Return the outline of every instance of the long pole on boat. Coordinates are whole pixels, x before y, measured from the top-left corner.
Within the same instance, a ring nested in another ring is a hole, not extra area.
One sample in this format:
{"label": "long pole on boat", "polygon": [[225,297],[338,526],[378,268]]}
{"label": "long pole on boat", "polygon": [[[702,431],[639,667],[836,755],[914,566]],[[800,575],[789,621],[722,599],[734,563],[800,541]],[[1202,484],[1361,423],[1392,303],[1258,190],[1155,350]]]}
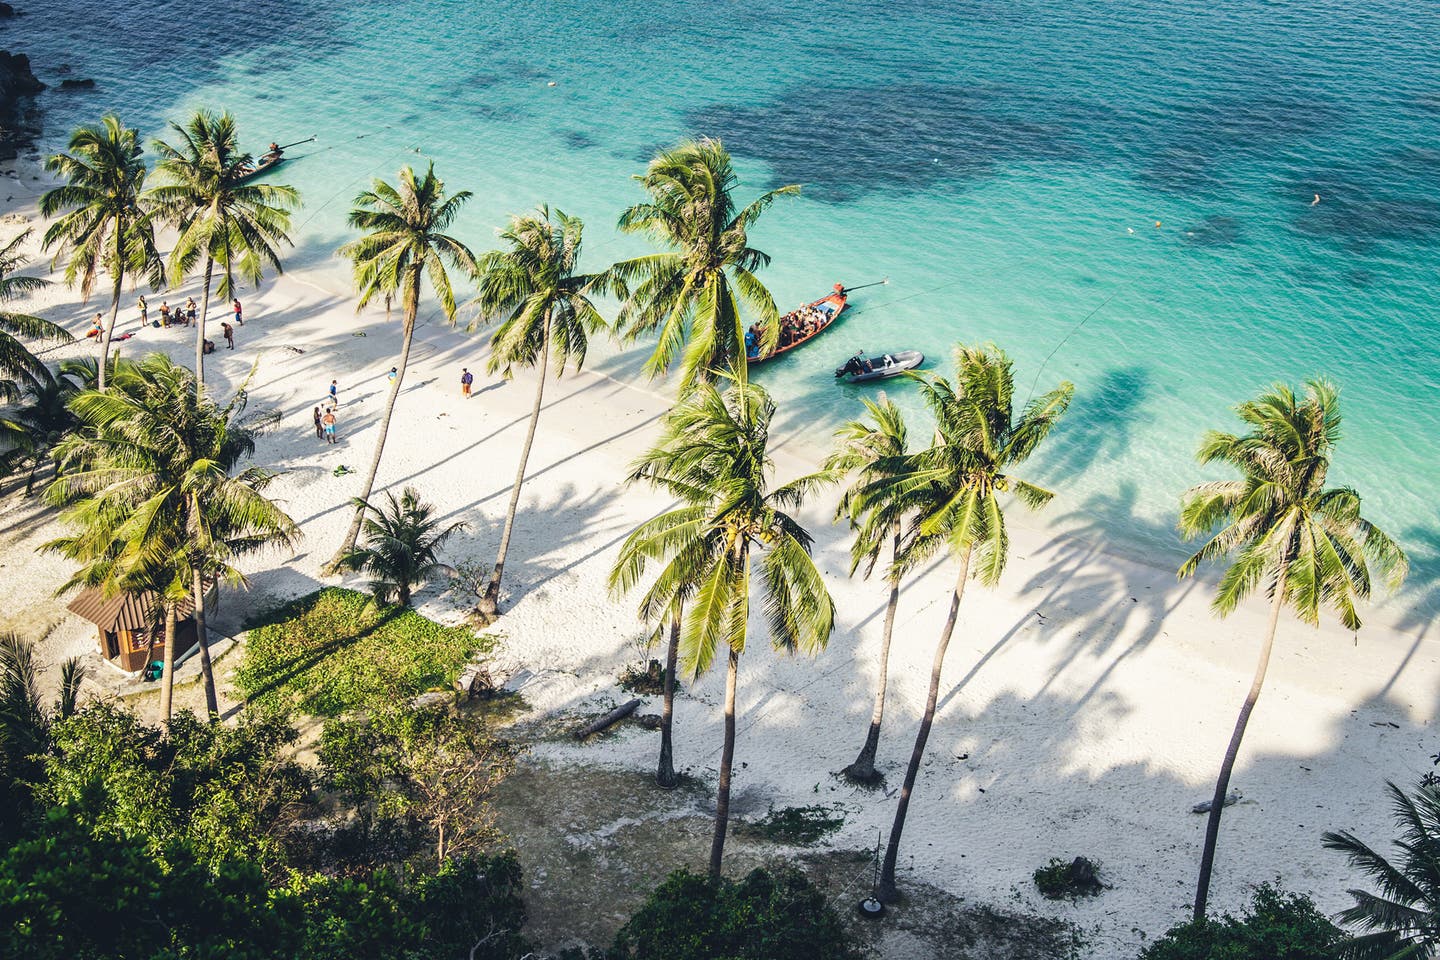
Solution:
{"label": "long pole on boat", "polygon": [[280,151],[295,146],[314,141],[317,139],[317,136],[312,136],[306,139],[292,143],[279,146]]}
{"label": "long pole on boat", "polygon": [[842,292],[847,294],[853,291],[879,285],[887,285],[889,281],[888,277],[881,280],[856,286],[844,287]]}

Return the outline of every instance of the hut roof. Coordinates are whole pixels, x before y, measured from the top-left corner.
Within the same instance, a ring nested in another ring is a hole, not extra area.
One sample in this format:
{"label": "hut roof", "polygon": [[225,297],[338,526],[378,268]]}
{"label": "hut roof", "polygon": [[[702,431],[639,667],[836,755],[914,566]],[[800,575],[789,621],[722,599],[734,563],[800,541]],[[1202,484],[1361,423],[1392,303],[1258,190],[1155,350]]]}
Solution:
{"label": "hut roof", "polygon": [[[152,623],[158,623],[162,615],[157,594],[152,591],[122,592],[106,599],[100,587],[86,587],[67,605],[67,609],[108,631],[123,630],[134,631],[147,630]],[[188,595],[176,604],[176,620],[188,619],[193,613],[193,603]]]}

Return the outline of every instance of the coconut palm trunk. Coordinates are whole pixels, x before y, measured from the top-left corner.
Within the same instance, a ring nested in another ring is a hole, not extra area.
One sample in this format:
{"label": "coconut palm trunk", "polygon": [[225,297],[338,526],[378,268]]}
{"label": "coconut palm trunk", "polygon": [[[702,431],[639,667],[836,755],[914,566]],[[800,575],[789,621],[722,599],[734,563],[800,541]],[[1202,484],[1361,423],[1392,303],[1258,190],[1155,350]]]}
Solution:
{"label": "coconut palm trunk", "polygon": [[736,734],[736,694],[738,675],[739,653],[732,648],[728,653],[726,687],[724,709],[724,739],[719,771],[716,812],[709,867],[709,875],[712,881],[720,880],[724,848],[728,825],[728,817],[732,772]]}
{"label": "coconut palm trunk", "polygon": [[[192,596],[194,604],[193,619],[196,635],[208,715],[213,716],[219,715],[218,701],[208,638],[205,610],[205,596],[203,568],[198,557],[192,565]],[[192,496],[191,508],[194,516],[198,516],[200,508],[197,497]]]}
{"label": "coconut palm trunk", "polygon": [[487,586],[477,605],[478,612],[485,618],[494,618],[499,612],[499,595],[505,562],[512,534],[523,482],[541,411],[551,345],[551,317],[547,316],[540,355],[536,368],[538,372],[538,381],[530,419],[520,458],[497,554],[497,559]]}
{"label": "coconut palm trunk", "polygon": [[195,363],[195,374],[197,398],[203,398],[205,386],[204,365],[204,346],[206,325],[214,263],[213,257],[207,256],[202,295],[202,303],[196,334]]}
{"label": "coconut palm trunk", "polygon": [[102,331],[100,361],[98,368],[98,389],[103,393],[106,388],[110,351],[114,330],[117,320],[120,301],[123,290],[124,269],[122,263],[121,238],[117,229],[115,244],[115,272],[110,313]]}
{"label": "coconut palm trunk", "polygon": [[665,789],[674,789],[679,783],[673,764],[673,745],[672,738],[675,683],[681,627],[681,612],[677,609],[670,626],[663,683],[663,697],[661,721],[661,743],[656,778],[657,785]]}
{"label": "coconut palm trunk", "polygon": [[[845,777],[858,783],[873,784],[881,779],[874,766],[883,718],[888,680],[888,662],[900,590],[899,579],[893,577],[887,603],[878,662],[875,701],[866,740],[856,760],[841,772]],[[901,546],[901,531],[898,523],[894,526],[892,558],[898,562]]]}
{"label": "coconut palm trunk", "polygon": [[934,655],[926,704],[902,787],[875,895],[883,902],[894,903],[899,897],[895,877],[900,843],[911,798],[936,712],[941,678],[946,652],[958,618],[958,613],[968,579],[972,550],[967,548],[961,558],[960,568],[953,591],[949,612]]}
{"label": "coconut palm trunk", "polygon": [[1251,686],[1243,703],[1223,759],[1209,811],[1193,910],[1193,919],[1197,922],[1205,918],[1210,884],[1223,807],[1234,765],[1250,718],[1263,687],[1283,605],[1285,572],[1283,568],[1275,584],[1267,630]]}
{"label": "coconut palm trunk", "polygon": [[[394,409],[406,372],[412,345],[420,291],[420,274],[416,270],[411,278],[412,288],[405,299],[402,338],[402,348],[397,367],[397,375],[392,385],[380,423],[375,450],[358,500],[368,502],[372,494]],[[341,547],[328,563],[326,571],[332,574],[338,570],[344,557],[354,550],[363,524],[366,508],[362,505],[357,508]]]}
{"label": "coconut palm trunk", "polygon": [[168,725],[172,712],[175,659],[176,631],[176,612],[173,602],[166,600],[164,604],[164,644],[165,642],[161,688],[160,714],[162,723]]}

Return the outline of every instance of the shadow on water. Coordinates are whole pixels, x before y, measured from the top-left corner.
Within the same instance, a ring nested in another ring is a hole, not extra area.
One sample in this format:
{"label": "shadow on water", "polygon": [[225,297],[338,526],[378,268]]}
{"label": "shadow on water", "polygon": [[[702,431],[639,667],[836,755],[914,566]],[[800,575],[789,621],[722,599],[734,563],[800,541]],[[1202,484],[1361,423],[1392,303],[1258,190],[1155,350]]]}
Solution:
{"label": "shadow on water", "polygon": [[1130,366],[1109,370],[1096,381],[1078,385],[1075,398],[1069,411],[1052,438],[1039,473],[1049,481],[1070,480],[1082,474],[1098,461],[1103,462],[1121,458],[1129,452],[1135,432],[1145,423],[1144,407],[1154,390],[1149,372],[1141,366]]}

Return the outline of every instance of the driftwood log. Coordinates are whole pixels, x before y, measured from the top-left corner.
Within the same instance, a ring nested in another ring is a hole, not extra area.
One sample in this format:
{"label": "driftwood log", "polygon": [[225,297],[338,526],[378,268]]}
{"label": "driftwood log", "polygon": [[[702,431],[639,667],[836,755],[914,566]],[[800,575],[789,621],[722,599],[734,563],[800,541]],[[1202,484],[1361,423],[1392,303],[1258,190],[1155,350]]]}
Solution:
{"label": "driftwood log", "polygon": [[634,698],[616,708],[584,727],[576,731],[575,736],[576,740],[583,740],[592,735],[601,732],[630,715],[637,709],[642,702],[640,698]]}

